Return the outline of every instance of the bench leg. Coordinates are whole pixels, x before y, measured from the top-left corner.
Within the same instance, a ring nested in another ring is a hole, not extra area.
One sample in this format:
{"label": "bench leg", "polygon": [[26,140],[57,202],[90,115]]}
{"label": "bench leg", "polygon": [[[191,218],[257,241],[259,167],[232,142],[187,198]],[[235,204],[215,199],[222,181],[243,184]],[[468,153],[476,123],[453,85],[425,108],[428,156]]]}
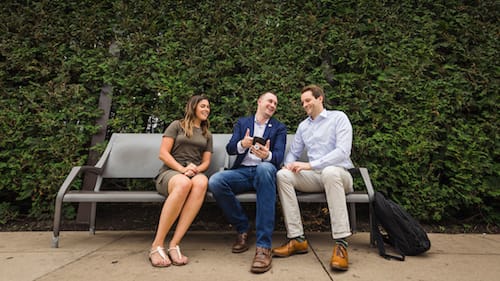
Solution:
{"label": "bench leg", "polygon": [[55,209],[53,227],[52,247],[53,248],[58,248],[59,238],[60,225],[61,221],[62,203],[62,197],[57,196],[59,197],[56,198]]}
{"label": "bench leg", "polygon": [[58,235],[57,237],[53,235],[52,240],[51,247],[54,248],[58,248],[59,243],[59,239]]}
{"label": "bench leg", "polygon": [[352,233],[355,233],[357,229],[356,209],[356,207],[355,203],[349,203],[349,212],[350,222]]}
{"label": "bench leg", "polygon": [[369,215],[370,233],[370,245],[373,247],[375,247],[375,240],[373,230],[373,224],[374,224],[373,220],[373,216],[374,212],[373,211],[373,207],[372,203],[369,203]]}
{"label": "bench leg", "polygon": [[89,232],[91,235],[95,235],[95,230],[96,212],[96,204],[98,203],[93,202],[92,204],[91,202],[90,219]]}

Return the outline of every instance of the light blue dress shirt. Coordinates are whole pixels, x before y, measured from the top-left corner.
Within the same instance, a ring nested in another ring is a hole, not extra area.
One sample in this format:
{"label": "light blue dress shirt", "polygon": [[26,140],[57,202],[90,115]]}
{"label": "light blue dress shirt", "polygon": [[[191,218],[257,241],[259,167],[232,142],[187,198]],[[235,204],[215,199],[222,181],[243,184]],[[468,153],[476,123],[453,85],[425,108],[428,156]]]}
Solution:
{"label": "light blue dress shirt", "polygon": [[347,169],[354,167],[350,157],[353,133],[351,124],[346,114],[341,111],[331,111],[324,109],[314,120],[309,117],[300,123],[289,151],[285,159],[285,164],[293,162],[299,159],[305,148],[312,169],[322,169],[328,166],[334,166],[343,167]]}

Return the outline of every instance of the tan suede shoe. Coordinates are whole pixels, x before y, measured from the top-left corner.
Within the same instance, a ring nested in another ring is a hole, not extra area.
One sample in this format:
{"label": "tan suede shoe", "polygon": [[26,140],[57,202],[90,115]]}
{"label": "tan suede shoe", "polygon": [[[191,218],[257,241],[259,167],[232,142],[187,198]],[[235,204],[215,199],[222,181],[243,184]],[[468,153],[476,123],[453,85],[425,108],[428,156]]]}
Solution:
{"label": "tan suede shoe", "polygon": [[290,239],[288,242],[279,247],[273,249],[272,252],[273,256],[280,257],[288,257],[295,254],[300,254],[307,253],[308,251],[308,244],[307,240],[300,242],[295,239]]}
{"label": "tan suede shoe", "polygon": [[337,244],[336,244],[333,249],[332,257],[331,258],[330,265],[332,269],[344,271],[348,270],[348,255],[347,250],[343,245]]}

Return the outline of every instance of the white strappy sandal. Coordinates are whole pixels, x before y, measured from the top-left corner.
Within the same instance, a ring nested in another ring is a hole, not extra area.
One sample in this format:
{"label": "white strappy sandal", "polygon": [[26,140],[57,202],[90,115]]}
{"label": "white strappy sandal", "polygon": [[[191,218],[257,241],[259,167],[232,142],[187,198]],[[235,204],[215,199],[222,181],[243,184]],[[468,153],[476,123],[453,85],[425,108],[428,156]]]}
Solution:
{"label": "white strappy sandal", "polygon": [[[173,265],[180,266],[184,265],[188,263],[188,258],[185,256],[183,256],[178,245],[175,245],[177,246],[168,249],[170,259],[171,259]],[[170,252],[172,251],[175,250],[177,255],[177,259],[175,259],[173,258],[171,253]]]}
{"label": "white strappy sandal", "polygon": [[[169,258],[165,252],[165,248],[158,246],[157,246],[155,250],[151,249],[149,253],[149,261],[150,261],[152,266],[155,267],[166,267],[170,266],[172,262],[171,262]],[[158,253],[160,257],[161,257],[163,261],[167,261],[166,265],[162,263],[154,264],[151,257],[156,253]]]}

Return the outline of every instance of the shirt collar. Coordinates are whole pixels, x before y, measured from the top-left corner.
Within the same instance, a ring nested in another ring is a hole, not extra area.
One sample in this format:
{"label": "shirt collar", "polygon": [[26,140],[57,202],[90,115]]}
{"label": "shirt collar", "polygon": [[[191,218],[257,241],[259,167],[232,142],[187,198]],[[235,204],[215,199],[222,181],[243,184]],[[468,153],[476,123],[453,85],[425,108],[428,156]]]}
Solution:
{"label": "shirt collar", "polygon": [[254,123],[257,125],[261,126],[265,126],[269,123],[270,119],[267,119],[265,123],[263,124],[259,124],[255,117],[254,118]]}
{"label": "shirt collar", "polygon": [[316,120],[321,119],[327,118],[327,110],[325,109],[324,108],[320,114],[319,114],[315,120],[314,120],[309,116],[308,117],[309,122],[314,122]]}

